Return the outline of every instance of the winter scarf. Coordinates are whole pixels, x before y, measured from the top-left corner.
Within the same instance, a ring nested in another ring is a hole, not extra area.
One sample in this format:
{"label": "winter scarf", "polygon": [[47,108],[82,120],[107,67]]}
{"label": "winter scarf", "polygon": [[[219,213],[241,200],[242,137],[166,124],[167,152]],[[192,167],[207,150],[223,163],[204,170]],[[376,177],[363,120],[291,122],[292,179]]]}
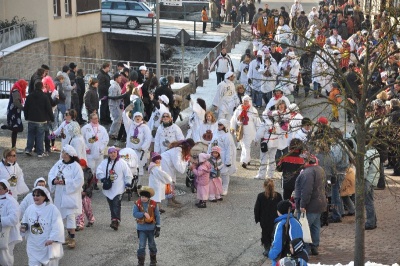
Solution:
{"label": "winter scarf", "polygon": [[239,118],[239,121],[243,122],[243,125],[248,125],[249,118],[248,115],[248,111],[251,106],[249,104],[248,106],[242,105],[242,110],[241,115],[240,113],[238,120]]}

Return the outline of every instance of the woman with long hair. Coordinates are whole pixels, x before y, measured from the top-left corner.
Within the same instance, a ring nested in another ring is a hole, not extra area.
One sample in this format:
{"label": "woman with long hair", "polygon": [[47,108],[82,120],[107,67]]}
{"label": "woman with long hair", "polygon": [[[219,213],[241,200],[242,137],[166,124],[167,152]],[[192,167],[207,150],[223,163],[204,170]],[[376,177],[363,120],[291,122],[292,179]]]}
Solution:
{"label": "woman with long hair", "polygon": [[[7,110],[7,125],[1,125],[1,129],[8,129],[12,131],[11,136],[11,147],[16,149],[16,145],[17,137],[18,133],[23,131],[23,124],[21,118],[21,111],[22,113],[24,103],[26,99],[26,90],[28,83],[24,80],[20,78],[13,86],[10,92],[10,96],[8,105]],[[15,149],[19,153],[23,153],[23,150]]]}
{"label": "woman with long hair", "polygon": [[169,146],[169,149],[161,154],[162,158],[161,165],[162,170],[171,176],[172,180],[171,187],[171,191],[165,196],[168,200],[168,206],[176,207],[180,207],[181,204],[175,198],[175,186],[177,174],[179,173],[183,174],[185,171],[187,166],[190,159],[190,151],[195,144],[193,140],[189,138],[184,140],[172,142]]}
{"label": "woman with long hair", "polygon": [[273,238],[274,220],[278,217],[277,210],[277,205],[282,199],[281,194],[275,191],[275,187],[274,182],[272,179],[265,180],[263,186],[265,191],[258,194],[254,209],[255,222],[260,224],[262,231],[261,243],[264,247],[263,255],[268,256],[269,249],[270,249]]}
{"label": "woman with long hair", "polygon": [[204,116],[204,119],[200,126],[199,130],[199,134],[201,138],[201,140],[200,141],[208,145],[212,139],[214,134],[218,130],[218,126],[216,118],[213,112],[211,111],[207,111]]}

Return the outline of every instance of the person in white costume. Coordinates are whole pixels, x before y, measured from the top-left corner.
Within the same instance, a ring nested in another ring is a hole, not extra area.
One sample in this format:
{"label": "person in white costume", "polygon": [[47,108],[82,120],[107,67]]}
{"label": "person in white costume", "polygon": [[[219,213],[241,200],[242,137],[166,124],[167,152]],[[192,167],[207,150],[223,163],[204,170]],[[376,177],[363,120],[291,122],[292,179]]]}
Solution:
{"label": "person in white costume", "polygon": [[297,84],[298,75],[300,70],[300,64],[296,58],[296,56],[294,52],[293,51],[289,51],[286,55],[280,62],[278,66],[278,70],[282,76],[285,70],[289,72],[289,76],[291,85],[292,84]]}
{"label": "person in white costume", "polygon": [[300,113],[299,107],[295,103],[291,103],[293,104],[290,104],[288,109],[289,113],[289,127],[287,143],[289,147],[290,143],[290,142],[297,131],[300,130],[301,126],[301,122],[303,118],[303,117]]}
{"label": "person in white costume", "polygon": [[207,109],[206,106],[206,102],[201,98],[197,98],[195,102],[189,95],[186,99],[190,100],[190,104],[192,109],[192,114],[190,115],[188,123],[189,123],[189,129],[187,133],[186,138],[191,138],[196,142],[197,142],[201,141],[200,128],[204,118]]}
{"label": "person in white costume", "polygon": [[111,214],[111,222],[110,227],[117,231],[121,220],[121,199],[126,187],[130,187],[132,182],[133,177],[128,165],[124,160],[121,160],[117,149],[113,146],[108,149],[108,158],[104,159],[101,163],[97,169],[96,173],[97,177],[103,184],[103,193],[106,197],[108,202]]}
{"label": "person in white costume", "polygon": [[32,196],[34,200],[34,204],[30,205],[27,209],[22,219],[21,230],[21,234],[27,239],[27,253],[29,261],[29,266],[39,266],[43,265],[48,266],[59,266],[59,261],[63,256],[63,251],[62,244],[65,240],[63,222],[61,214],[57,208],[52,202],[50,193],[44,186],[38,186],[33,189]]}
{"label": "person in white costume", "polygon": [[162,122],[160,126],[158,127],[154,140],[154,152],[161,153],[166,152],[169,147],[170,144],[176,141],[179,141],[184,139],[184,137],[181,128],[177,125],[173,123],[173,120],[170,112],[165,112],[161,114]]}
{"label": "person in white costume", "polygon": [[135,151],[131,148],[124,148],[120,150],[119,149],[119,154],[122,159],[126,162],[131,171],[133,178],[133,188],[136,193],[137,190],[137,186],[141,184],[141,180],[140,180],[138,175],[139,159]]}
{"label": "person in white costume", "polygon": [[276,30],[276,33],[274,38],[275,42],[284,46],[285,45],[289,45],[291,44],[292,36],[292,31],[289,25],[285,24],[285,21],[283,17],[280,17],[279,20],[279,25]]}
{"label": "person in white costume", "polygon": [[70,109],[65,112],[65,119],[61,124],[51,135],[53,135],[57,136],[61,138],[61,147],[63,147],[71,142],[73,136],[71,135],[73,131],[73,127],[77,124],[79,127],[79,124],[75,120],[77,116],[77,112],[73,109]]}
{"label": "person in white costume", "polygon": [[75,242],[76,216],[82,213],[82,199],[81,194],[84,181],[84,177],[82,169],[79,163],[79,159],[75,150],[72,146],[67,144],[62,149],[62,159],[57,162],[51,169],[48,175],[48,183],[50,192],[54,193],[54,204],[59,210],[64,221],[64,225],[68,232],[68,236],[66,239],[65,244],[71,249],[75,248],[76,243]]}
{"label": "person in white costume", "polygon": [[[20,218],[22,218],[26,210],[30,205],[34,203],[33,197],[32,193],[28,193],[21,202],[20,205]],[[36,186],[41,186],[45,187],[46,185],[46,181],[44,177],[40,177],[34,181],[34,188],[38,187]]]}
{"label": "person in white costume", "polygon": [[310,139],[312,131],[312,122],[310,118],[304,117],[302,120],[300,130],[297,130],[293,136],[293,140],[295,138],[299,139],[305,144],[307,144]]}
{"label": "person in white costume", "polygon": [[230,128],[234,130],[238,130],[238,127],[242,126],[243,134],[242,138],[240,139],[241,151],[240,162],[243,168],[247,168],[250,163],[251,157],[251,144],[255,139],[257,128],[259,127],[260,123],[258,112],[252,105],[250,96],[247,95],[242,98],[243,104],[238,107],[235,111],[230,123],[231,124]]}
{"label": "person in white costume", "polygon": [[214,98],[212,103],[214,111],[218,112],[218,119],[225,119],[230,120],[233,113],[235,107],[239,104],[239,100],[236,93],[235,86],[233,82],[235,78],[234,73],[229,71],[225,75],[224,81],[220,82],[217,87],[217,91]]}
{"label": "person in white costume", "polygon": [[86,155],[89,168],[93,169],[94,173],[103,159],[104,155],[104,151],[109,141],[109,137],[107,131],[103,126],[99,124],[99,119],[97,113],[93,113],[89,115],[90,122],[81,128],[81,130],[85,143]]}
{"label": "person in white costume", "polygon": [[273,92],[273,96],[267,104],[265,109],[266,111],[270,111],[275,110],[275,107],[278,101],[281,100],[285,101],[287,107],[288,106],[290,105],[290,101],[289,100],[283,93],[282,87],[279,83],[274,89]]}
{"label": "person in white costume", "polygon": [[143,119],[143,116],[141,112],[135,112],[133,115],[133,121],[128,115],[129,111],[133,109],[133,105],[129,105],[125,110],[123,114],[123,122],[124,122],[127,139],[126,143],[126,147],[134,150],[139,160],[138,163],[139,176],[143,176],[144,173],[143,168],[147,161],[149,154],[148,154],[152,139],[151,133],[150,129]]}
{"label": "person in white costume", "polygon": [[19,214],[20,212],[18,203],[9,193],[11,187],[8,181],[2,178],[0,181],[0,234],[5,237],[0,238],[0,265],[5,266],[10,266],[14,265],[14,256],[13,252],[16,244],[22,241],[22,238],[19,231],[20,227],[19,219],[20,220]]}
{"label": "person in white costume", "polygon": [[303,10],[302,4],[299,3],[299,0],[295,0],[293,5],[291,7],[290,12],[290,16],[292,20],[296,15],[297,14],[295,13],[300,14],[301,10],[302,12]]}
{"label": "person in white costume", "polygon": [[164,213],[166,211],[161,208],[161,201],[165,199],[165,190],[166,184],[171,184],[172,180],[171,176],[166,173],[166,172],[162,170],[161,164],[162,156],[157,153],[152,153],[151,163],[149,165],[149,187],[151,187],[154,189],[155,193],[152,199],[157,202],[158,208],[159,206],[160,213]]}
{"label": "person in white costume", "polygon": [[251,96],[254,104],[256,108],[260,107],[262,104],[262,97],[261,90],[262,86],[266,80],[266,78],[264,75],[265,71],[262,69],[265,69],[264,64],[265,59],[265,55],[263,51],[259,50],[258,52],[257,50],[257,56],[255,59],[250,62],[247,77],[248,75],[248,83],[251,84]]}
{"label": "person in white costume", "polygon": [[154,103],[155,106],[150,118],[148,122],[148,125],[152,133],[152,137],[154,138],[156,134],[157,129],[160,125],[162,122],[162,114],[168,112],[169,112],[169,106],[168,108],[169,101],[168,97],[166,95],[162,95],[160,96],[159,97],[158,102]]}
{"label": "person in white costume", "polygon": [[259,70],[258,71],[262,73],[262,83],[261,87],[262,97],[266,105],[272,97],[272,92],[274,89],[276,85],[276,79],[278,72],[278,68],[276,63],[270,54],[269,50],[268,48],[266,56],[265,54],[264,64],[261,65]]}
{"label": "person in white costume", "polygon": [[[272,178],[276,167],[275,156],[277,151],[279,135],[281,134],[281,130],[279,125],[274,121],[272,113],[278,111],[272,111],[272,112],[265,110],[262,115],[264,121],[258,129],[257,131],[256,138],[257,142],[260,141],[260,159],[260,167],[257,174],[254,178],[257,179],[263,179]],[[266,145],[267,149],[263,146]]]}
{"label": "person in white costume", "polygon": [[222,195],[224,196],[228,194],[228,190],[229,186],[230,176],[236,172],[236,166],[235,162],[236,156],[236,147],[232,136],[229,131],[230,125],[229,121],[225,119],[219,119],[218,122],[218,131],[214,134],[213,138],[209,144],[208,153],[211,153],[212,147],[217,146],[221,148],[221,157],[223,165],[220,172],[221,174],[223,192]]}
{"label": "person in white costume", "polygon": [[206,112],[199,130],[200,131],[201,141],[207,145],[209,144],[218,128],[217,122],[213,112],[212,111],[208,111]]}
{"label": "person in white costume", "polygon": [[161,162],[161,166],[162,170],[166,172],[172,179],[171,188],[171,193],[166,195],[166,197],[168,200],[168,207],[180,207],[181,203],[175,199],[175,185],[178,172],[179,173],[183,174],[186,170],[188,163],[190,159],[190,151],[195,144],[193,139],[185,139],[187,140],[176,141],[170,144],[170,148],[166,151],[161,154],[162,158]]}
{"label": "person in white costume", "polygon": [[68,132],[68,135],[72,137],[71,138],[68,144],[72,146],[76,151],[77,152],[77,156],[79,159],[83,159],[87,162],[87,156],[85,144],[85,141],[82,135],[80,126],[76,121],[72,121],[66,128]]}
{"label": "person in white costume", "polygon": [[8,148],[3,151],[3,158],[0,164],[0,179],[4,179],[9,181],[10,187],[10,194],[17,200],[19,195],[27,193],[29,190],[25,182],[23,172],[17,161],[17,154],[15,148]]}

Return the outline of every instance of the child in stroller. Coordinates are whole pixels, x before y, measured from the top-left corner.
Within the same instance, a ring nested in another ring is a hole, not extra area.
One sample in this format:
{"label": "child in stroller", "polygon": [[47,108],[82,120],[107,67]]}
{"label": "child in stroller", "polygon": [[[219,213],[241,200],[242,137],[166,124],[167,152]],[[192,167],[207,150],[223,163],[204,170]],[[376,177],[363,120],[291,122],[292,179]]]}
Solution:
{"label": "child in stroller", "polygon": [[129,148],[123,148],[125,149],[121,149],[119,153],[121,158],[127,163],[132,173],[133,177],[132,182],[130,187],[127,187],[124,194],[126,193],[128,197],[128,201],[130,201],[132,197],[133,192],[137,192],[137,187],[139,183],[138,172],[138,163],[139,161],[137,155],[133,149]]}
{"label": "child in stroller", "polygon": [[199,163],[198,159],[198,155],[201,153],[207,153],[208,147],[207,145],[201,142],[199,142],[195,144],[195,145],[191,150],[190,155],[191,153],[191,160],[189,163],[186,173],[186,182],[185,182],[187,187],[191,188],[192,193],[196,193],[197,191],[196,189],[195,176],[191,169],[190,165],[194,163],[195,164],[197,165]]}

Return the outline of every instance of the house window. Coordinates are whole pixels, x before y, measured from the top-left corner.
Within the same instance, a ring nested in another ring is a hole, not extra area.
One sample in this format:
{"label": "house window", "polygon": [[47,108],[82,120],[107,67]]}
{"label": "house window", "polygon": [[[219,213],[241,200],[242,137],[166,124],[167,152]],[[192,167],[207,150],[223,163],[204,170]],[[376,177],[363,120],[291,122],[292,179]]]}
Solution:
{"label": "house window", "polygon": [[[81,12],[95,11],[101,11],[100,5],[100,1],[98,0],[76,0],[77,11],[79,15],[80,11]],[[102,2],[102,4],[106,3],[108,2]],[[111,3],[110,4],[111,6]]]}
{"label": "house window", "polygon": [[72,9],[71,0],[65,0],[65,14],[68,15],[72,15]]}
{"label": "house window", "polygon": [[52,14],[56,17],[62,16],[61,15],[61,9],[60,0],[53,0],[53,8],[54,12],[53,10],[54,14]]}

